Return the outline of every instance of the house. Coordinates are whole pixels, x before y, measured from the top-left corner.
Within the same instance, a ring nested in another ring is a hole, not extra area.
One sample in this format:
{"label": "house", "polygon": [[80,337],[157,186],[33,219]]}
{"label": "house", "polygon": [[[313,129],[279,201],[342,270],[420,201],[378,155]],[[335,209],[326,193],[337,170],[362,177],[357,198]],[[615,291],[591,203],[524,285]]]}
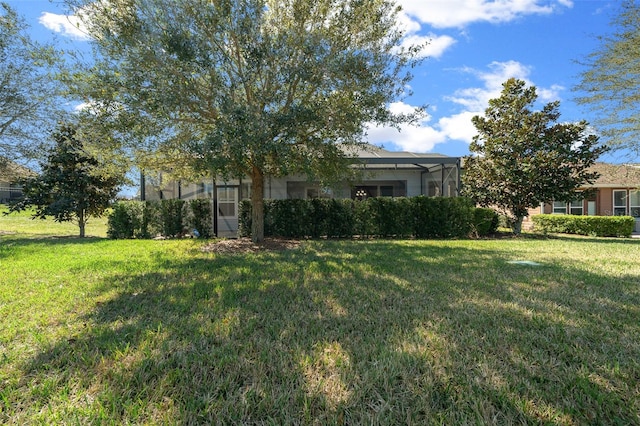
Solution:
{"label": "house", "polygon": [[17,182],[18,179],[33,175],[32,171],[11,161],[7,161],[7,162],[0,164],[0,204],[4,204],[22,197],[22,187]]}
{"label": "house", "polygon": [[[430,196],[458,196],[460,187],[460,158],[434,154],[422,154],[407,152],[391,152],[378,147],[368,147],[357,152],[354,158],[354,166],[362,170],[362,179],[357,182],[345,182],[334,187],[324,187],[318,182],[309,181],[304,175],[266,178],[265,182],[264,197],[270,199],[349,198],[356,199],[379,196],[398,197],[425,195]],[[144,177],[141,183],[140,199],[145,200],[172,199],[192,199],[203,198],[212,199],[216,208],[216,222],[217,235],[223,237],[237,236],[238,227],[238,204],[240,200],[250,198],[251,185],[250,180],[241,179],[224,181],[218,178],[189,182],[169,180],[165,182],[162,174]]]}
{"label": "house", "polygon": [[597,163],[590,169],[599,173],[600,177],[591,185],[585,186],[583,190],[588,190],[588,195],[582,199],[567,202],[559,200],[549,204],[544,204],[529,211],[529,217],[525,218],[523,226],[532,227],[531,215],[540,214],[564,214],[605,216],[620,215],[628,215],[636,218],[635,232],[640,233],[640,165],[618,165],[603,163]]}

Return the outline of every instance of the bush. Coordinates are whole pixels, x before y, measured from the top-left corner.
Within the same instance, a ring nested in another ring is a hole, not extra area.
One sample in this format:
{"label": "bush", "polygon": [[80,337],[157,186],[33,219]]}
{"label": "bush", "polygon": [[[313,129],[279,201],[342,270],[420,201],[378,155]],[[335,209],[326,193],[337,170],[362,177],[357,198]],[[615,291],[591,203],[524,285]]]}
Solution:
{"label": "bush", "polygon": [[497,230],[499,222],[499,214],[492,209],[488,208],[475,208],[473,213],[474,215],[473,220],[472,229],[476,236],[480,237],[489,235],[494,234]]}
{"label": "bush", "polygon": [[187,224],[190,231],[199,238],[205,238],[205,239],[213,237],[212,214],[212,201],[208,199],[195,199],[189,201],[187,204]]}
{"label": "bush", "polygon": [[114,204],[112,211],[108,217],[108,222],[107,237],[113,239],[124,239],[133,238],[138,220],[137,213],[132,207],[134,202],[121,201]]}
{"label": "bush", "polygon": [[369,234],[381,237],[404,237],[413,235],[414,226],[413,213],[413,207],[410,201],[405,198],[398,198],[378,197],[365,200],[368,205],[367,213],[369,214],[368,220],[370,224]]}
{"label": "bush", "polygon": [[252,223],[251,214],[252,210],[251,206],[251,202],[248,200],[243,200],[239,202],[238,209],[238,233],[239,237],[247,237],[251,236],[251,227]]}
{"label": "bush", "polygon": [[142,211],[142,216],[140,228],[133,236],[137,238],[143,238],[145,239],[154,237],[162,234],[161,207],[161,201],[146,201],[141,203],[143,204]]}
{"label": "bush", "polygon": [[610,236],[619,237],[630,237],[633,231],[635,224],[635,219],[630,216],[587,216],[541,214],[532,216],[532,220],[534,224],[534,231],[544,233],[562,233],[606,237]]}
{"label": "bush", "polygon": [[210,238],[213,234],[212,230],[211,201],[199,199],[187,202],[183,200],[141,201],[121,201],[114,204],[112,213],[108,216],[108,225],[107,234],[109,238],[117,239],[134,238],[152,238],[159,235],[166,237],[179,237],[184,235],[186,229],[192,230],[196,229],[201,238]]}
{"label": "bush", "polygon": [[185,215],[184,213],[185,201],[180,199],[172,199],[168,200],[162,200],[160,203],[160,215],[161,219],[162,235],[166,237],[177,237],[183,235],[185,227]]}
{"label": "bush", "polygon": [[326,209],[326,236],[330,238],[346,238],[356,236],[355,229],[356,221],[355,216],[354,201],[350,199],[326,199],[328,200],[323,200],[327,206]]}
{"label": "bush", "polygon": [[413,198],[415,213],[415,236],[419,238],[459,238],[468,236],[472,230],[473,212],[474,207],[470,199],[460,197],[431,197],[419,196]]}

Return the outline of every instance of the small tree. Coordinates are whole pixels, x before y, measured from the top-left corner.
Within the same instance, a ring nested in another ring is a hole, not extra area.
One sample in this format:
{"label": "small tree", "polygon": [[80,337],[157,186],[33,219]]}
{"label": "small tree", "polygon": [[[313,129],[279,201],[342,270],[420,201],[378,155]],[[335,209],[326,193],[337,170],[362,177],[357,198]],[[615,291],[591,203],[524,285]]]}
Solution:
{"label": "small tree", "polygon": [[470,146],[470,151],[478,155],[466,158],[462,192],[482,206],[496,206],[512,217],[514,233],[519,234],[524,217],[528,214],[528,209],[555,200],[569,201],[579,197],[578,188],[592,182],[599,176],[588,169],[607,148],[598,145],[598,137],[588,133],[586,121],[575,123],[556,123],[559,117],[559,101],[546,104],[540,112],[530,110],[537,98],[535,86],[526,88],[523,80],[510,79],[504,83],[500,98],[490,100],[484,116],[474,116],[472,121],[478,132]]}
{"label": "small tree", "polygon": [[76,128],[71,125],[62,125],[52,134],[55,145],[45,162],[41,163],[42,173],[38,176],[22,180],[24,197],[10,207],[10,211],[18,211],[35,206],[33,217],[42,219],[51,215],[57,222],[77,221],[80,237],[85,237],[85,226],[89,217],[100,217],[114,198],[123,179],[106,173],[97,159],[85,150],[81,141],[76,138]]}

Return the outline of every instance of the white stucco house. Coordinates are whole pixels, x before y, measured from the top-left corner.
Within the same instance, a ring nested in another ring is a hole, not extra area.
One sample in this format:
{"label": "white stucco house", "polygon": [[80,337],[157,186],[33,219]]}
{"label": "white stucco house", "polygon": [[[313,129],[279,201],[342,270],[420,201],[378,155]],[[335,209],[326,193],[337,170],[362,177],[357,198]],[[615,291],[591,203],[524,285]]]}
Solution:
{"label": "white stucco house", "polygon": [[[265,178],[264,198],[269,199],[348,198],[358,198],[382,196],[394,197],[429,196],[459,196],[461,159],[433,153],[423,154],[407,152],[388,151],[377,147],[371,147],[357,152],[354,158],[354,167],[363,168],[362,180],[355,182],[345,182],[335,187],[323,187],[317,182],[309,181],[305,175]],[[251,184],[249,179],[225,180],[210,178],[192,182],[169,180],[159,174],[142,179],[139,199],[143,200],[208,198],[212,200],[215,207],[217,235],[221,237],[232,237],[237,235],[238,225],[238,206],[239,200],[250,198]]]}

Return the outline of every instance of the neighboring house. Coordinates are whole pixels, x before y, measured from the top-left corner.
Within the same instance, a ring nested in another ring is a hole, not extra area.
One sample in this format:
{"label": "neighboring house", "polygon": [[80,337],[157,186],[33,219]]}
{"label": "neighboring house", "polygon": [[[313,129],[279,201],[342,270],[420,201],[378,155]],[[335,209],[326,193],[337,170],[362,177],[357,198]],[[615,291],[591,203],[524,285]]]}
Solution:
{"label": "neighboring house", "polygon": [[[354,167],[361,167],[363,171],[361,181],[350,183],[344,183],[335,187],[323,187],[317,182],[310,181],[304,176],[288,176],[280,178],[266,178],[265,183],[264,198],[271,199],[346,198],[359,199],[378,196],[400,197],[422,195],[431,196],[458,196],[460,186],[460,158],[434,154],[421,154],[406,152],[392,152],[376,147],[359,151],[354,161]],[[251,185],[250,180],[239,179],[226,181],[212,178],[195,182],[173,181],[163,182],[163,176],[160,174],[154,177],[146,176],[139,197],[144,200],[173,199],[192,199],[203,198],[212,199],[216,206],[217,236],[237,236],[238,222],[238,201],[250,198]]]}
{"label": "neighboring house", "polygon": [[543,204],[539,207],[529,211],[529,217],[525,219],[525,225],[532,226],[531,215],[540,214],[564,214],[605,216],[620,215],[628,215],[636,218],[635,233],[640,232],[640,165],[616,165],[604,163],[597,163],[590,169],[598,172],[601,176],[591,185],[585,186],[584,190],[589,190],[589,195],[583,199],[568,202],[564,201],[555,201],[550,204]]}
{"label": "neighboring house", "polygon": [[32,171],[11,161],[10,161],[5,164],[0,165],[0,204],[4,204],[22,197],[22,187],[15,182],[19,179],[33,175]]}

